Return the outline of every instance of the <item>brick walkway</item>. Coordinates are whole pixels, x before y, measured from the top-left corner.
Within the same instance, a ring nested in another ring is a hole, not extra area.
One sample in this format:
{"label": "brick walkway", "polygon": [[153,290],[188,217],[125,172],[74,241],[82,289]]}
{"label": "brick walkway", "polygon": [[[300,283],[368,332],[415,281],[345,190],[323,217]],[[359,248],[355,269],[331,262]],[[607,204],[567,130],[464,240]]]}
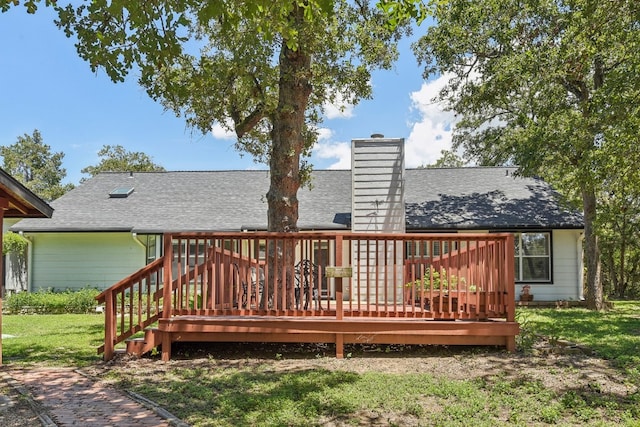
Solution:
{"label": "brick walkway", "polygon": [[101,385],[71,369],[38,369],[12,370],[7,373],[28,391],[31,397],[45,412],[39,415],[44,425],[50,426],[115,427],[135,426],[148,427],[167,427],[171,425],[186,425],[159,408],[154,407],[151,401],[145,406],[119,390]]}

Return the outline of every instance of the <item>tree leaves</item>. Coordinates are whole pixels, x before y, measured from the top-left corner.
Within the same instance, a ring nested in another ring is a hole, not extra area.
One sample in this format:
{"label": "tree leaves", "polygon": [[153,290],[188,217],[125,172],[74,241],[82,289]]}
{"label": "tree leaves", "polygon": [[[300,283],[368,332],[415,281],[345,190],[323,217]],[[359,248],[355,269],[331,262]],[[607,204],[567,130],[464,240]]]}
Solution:
{"label": "tree leaves", "polygon": [[[417,57],[425,66],[425,77],[442,72],[451,75],[451,82],[439,95],[461,118],[454,134],[454,143],[481,164],[515,162],[522,174],[543,176],[568,195],[579,197],[585,209],[586,244],[595,258],[588,260],[590,275],[599,269],[596,236],[591,234],[598,210],[592,202],[604,188],[601,178],[609,168],[602,159],[620,155],[608,148],[611,141],[617,139],[615,132],[638,120],[637,103],[628,102],[640,96],[640,57],[629,53],[628,46],[638,46],[640,39],[638,3],[630,0],[612,0],[606,3],[587,0],[558,1],[552,0],[489,0],[481,2],[452,0],[432,3],[436,25],[430,28],[414,47]],[[597,298],[596,276],[589,276],[590,297]]]}
{"label": "tree leaves", "polygon": [[87,166],[80,171],[93,176],[101,172],[144,172],[165,171],[165,168],[154,163],[148,155],[142,152],[134,152],[128,151],[123,147],[119,145],[112,146],[110,145],[104,145],[98,154],[101,159],[98,165],[94,166]]}
{"label": "tree leaves", "polygon": [[38,130],[34,130],[33,135],[26,134],[19,136],[17,142],[11,145],[0,146],[0,155],[3,159],[2,168],[41,198],[48,201],[54,200],[73,188],[73,184],[62,184],[62,180],[66,177],[66,170],[61,167],[64,156],[63,152],[52,153],[50,145],[44,144],[42,136]]}

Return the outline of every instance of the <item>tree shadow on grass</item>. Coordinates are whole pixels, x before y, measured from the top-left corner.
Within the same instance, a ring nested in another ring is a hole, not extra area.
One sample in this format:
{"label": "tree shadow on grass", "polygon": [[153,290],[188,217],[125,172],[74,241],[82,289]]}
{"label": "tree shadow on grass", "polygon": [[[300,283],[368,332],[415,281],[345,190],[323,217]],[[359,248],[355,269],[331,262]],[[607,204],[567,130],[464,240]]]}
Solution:
{"label": "tree shadow on grass", "polygon": [[169,408],[172,413],[188,423],[205,425],[215,419],[222,425],[287,425],[294,426],[317,425],[318,417],[346,417],[357,409],[348,397],[340,398],[333,394],[329,398],[328,391],[359,381],[360,375],[352,372],[311,369],[288,372],[261,371],[257,369],[221,369],[200,367],[193,369],[176,369],[161,377],[156,376],[152,382],[139,383],[135,386],[122,379],[118,386],[128,388],[134,387],[137,391],[164,407]]}
{"label": "tree shadow on grass", "polygon": [[[79,367],[88,365],[99,361],[100,357],[97,353],[97,347],[102,344],[103,330],[103,325],[68,325],[48,332],[44,335],[31,334],[19,335],[3,340],[3,364],[40,364],[50,366],[56,366]],[[86,337],[86,340],[78,340],[78,337]],[[34,315],[34,322],[39,319]]]}
{"label": "tree shadow on grass", "polygon": [[[187,342],[183,343],[174,343],[172,347],[172,359],[191,359],[201,357],[206,357],[220,359],[243,359],[248,357],[260,359],[312,359],[322,357],[335,357],[335,345],[322,343],[217,343],[213,342],[193,343]],[[496,346],[461,346],[427,345],[379,344],[344,344],[344,355],[348,358],[364,357],[377,358],[437,357],[459,355],[485,353],[505,353],[504,347]],[[156,354],[155,359],[160,357]]]}

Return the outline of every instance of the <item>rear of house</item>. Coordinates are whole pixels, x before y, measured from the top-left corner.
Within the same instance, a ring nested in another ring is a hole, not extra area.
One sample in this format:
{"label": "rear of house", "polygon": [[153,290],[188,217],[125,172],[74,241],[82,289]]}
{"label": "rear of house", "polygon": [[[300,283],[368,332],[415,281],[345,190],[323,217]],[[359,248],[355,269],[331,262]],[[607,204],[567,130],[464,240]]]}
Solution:
{"label": "rear of house", "polygon": [[[22,220],[10,228],[30,240],[27,275],[28,289],[52,288],[60,290],[90,286],[104,289],[161,256],[163,233],[174,232],[253,231],[266,230],[267,206],[264,196],[269,186],[269,171],[203,171],[185,172],[105,173],[93,177],[52,203],[56,214],[51,218]],[[398,176],[386,180],[389,192],[400,208],[400,222],[391,228],[410,233],[452,233],[508,232],[515,234],[515,253],[516,293],[528,284],[537,301],[578,300],[583,298],[582,263],[583,215],[565,208],[556,192],[540,179],[514,177],[515,168],[501,167],[494,168],[404,169],[401,149],[391,153],[390,164],[396,164]],[[362,231],[361,218],[354,218],[355,206],[371,206],[364,218],[368,222],[381,212],[382,203],[371,203],[368,189],[361,193],[354,189],[354,174],[349,170],[321,170],[312,172],[311,187],[299,190],[300,212],[298,225],[301,231]],[[403,140],[354,140],[370,147]],[[403,257],[413,256],[417,248],[403,248]]]}

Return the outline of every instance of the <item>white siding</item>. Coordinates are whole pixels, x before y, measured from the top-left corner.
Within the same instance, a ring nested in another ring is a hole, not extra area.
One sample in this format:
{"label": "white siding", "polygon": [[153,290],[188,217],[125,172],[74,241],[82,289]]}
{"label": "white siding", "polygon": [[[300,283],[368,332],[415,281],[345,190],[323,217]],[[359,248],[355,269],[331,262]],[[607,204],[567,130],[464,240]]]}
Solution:
{"label": "white siding", "polygon": [[32,242],[32,248],[30,261],[32,278],[30,288],[33,292],[39,289],[54,288],[55,290],[78,289],[89,286],[104,289],[114,284],[145,265],[145,251],[143,246],[135,240],[131,233],[108,233],[40,233],[27,236]]}
{"label": "white siding", "polygon": [[[582,283],[583,285],[581,266],[581,230],[553,230],[552,235],[552,267],[553,275],[551,284],[542,284],[530,283],[531,287],[530,291],[534,296],[534,301],[580,300],[582,296]],[[525,283],[516,283],[516,293],[519,294],[522,288]]]}
{"label": "white siding", "polygon": [[[374,139],[352,140],[352,231],[357,232],[384,233],[405,233],[404,180],[404,139],[395,139],[373,138]],[[386,294],[392,300],[402,300],[401,289],[394,284],[402,282],[402,268],[395,268],[403,264],[402,244],[398,242],[399,248],[392,242],[376,247],[375,243],[357,245],[354,241],[354,256],[358,256],[355,247],[365,248],[359,256],[360,261],[359,266],[355,259],[352,263],[354,270],[354,286],[358,281],[358,277],[377,278],[377,286],[370,287],[370,295],[359,294],[363,300],[382,302]],[[395,281],[386,280],[389,276],[398,275]],[[350,294],[356,296],[355,289]],[[367,272],[367,265],[371,266]]]}
{"label": "white siding", "polygon": [[[534,295],[534,301],[547,301],[570,300],[575,301],[583,299],[582,252],[582,230],[552,230],[552,284],[529,283],[531,287],[530,293]],[[516,299],[517,301],[523,286],[528,283],[518,282],[516,286]],[[477,230],[468,232],[488,233],[488,230]]]}
{"label": "white siding", "polygon": [[352,231],[357,232],[394,232],[403,233],[405,229],[403,178],[404,170],[404,139],[381,139],[352,140]]}
{"label": "white siding", "polygon": [[[28,283],[27,272],[25,266],[21,265],[20,258],[15,254],[9,254],[3,255],[4,261],[5,289],[8,293],[13,293],[22,291],[27,289]],[[3,222],[3,235],[7,232],[9,228],[20,220],[20,218],[5,218]]]}

